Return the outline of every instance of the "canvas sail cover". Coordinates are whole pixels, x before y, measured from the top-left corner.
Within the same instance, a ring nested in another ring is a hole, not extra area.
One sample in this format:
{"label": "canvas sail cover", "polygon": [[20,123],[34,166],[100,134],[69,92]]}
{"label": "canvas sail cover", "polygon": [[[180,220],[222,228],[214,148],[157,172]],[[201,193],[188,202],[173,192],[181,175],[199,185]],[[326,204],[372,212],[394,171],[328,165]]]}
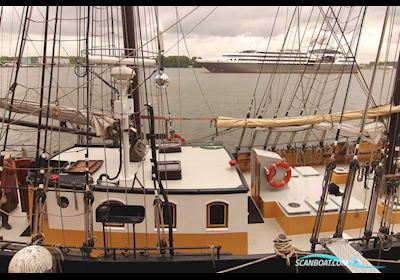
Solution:
{"label": "canvas sail cover", "polygon": [[[49,117],[61,121],[69,122],[76,125],[82,126],[86,126],[87,122],[86,111],[76,110],[78,109],[65,106],[50,104],[49,107]],[[105,115],[98,112],[91,112],[89,118],[90,126],[94,128],[96,132],[96,135],[105,139],[110,139],[114,133],[113,127],[116,120],[110,116]],[[40,111],[39,107],[39,103],[25,100],[14,99],[12,107],[12,112],[38,116]],[[5,98],[0,99],[0,107],[8,110],[11,106],[6,97]],[[43,117],[47,117],[47,111],[48,107],[46,103],[41,109]]]}
{"label": "canvas sail cover", "polygon": [[[311,128],[321,130],[337,130],[339,125],[341,126],[341,135],[348,137],[357,136],[360,130],[360,126],[356,124],[344,123],[339,124],[341,115],[340,111],[339,113],[316,115],[293,117],[287,117],[268,119],[251,118],[247,119],[243,119],[224,117],[218,117],[216,124],[218,128],[240,128],[245,127],[250,128],[267,129],[273,131],[291,132],[309,129]],[[373,122],[365,125],[363,135],[363,139],[372,143],[377,143],[382,135],[384,128],[384,124],[380,122]],[[400,112],[400,105],[394,106],[388,104],[368,109],[367,114],[367,118],[372,118],[388,116],[392,113],[396,113]],[[361,120],[365,110],[344,111],[342,121]]]}
{"label": "canvas sail cover", "polygon": [[[337,124],[339,123],[332,123],[324,122],[319,124],[313,125],[307,125],[291,126],[283,127],[261,128],[255,128],[261,131],[267,129],[274,132],[295,132],[310,129],[322,130],[336,132],[340,125],[341,132],[341,136],[348,137],[357,137],[359,133],[360,129],[360,125],[347,123]],[[381,122],[372,122],[366,124],[363,131],[362,140],[373,144],[377,144],[381,138],[383,134],[385,129],[385,125]]]}

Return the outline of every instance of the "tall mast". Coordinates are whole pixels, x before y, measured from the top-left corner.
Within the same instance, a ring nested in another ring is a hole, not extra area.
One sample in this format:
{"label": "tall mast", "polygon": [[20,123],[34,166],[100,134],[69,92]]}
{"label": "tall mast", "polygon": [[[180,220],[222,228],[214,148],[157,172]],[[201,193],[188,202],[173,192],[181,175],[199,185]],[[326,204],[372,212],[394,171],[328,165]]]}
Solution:
{"label": "tall mast", "polygon": [[[123,42],[124,40],[125,56],[128,57],[136,57],[137,55],[136,51],[137,45],[135,40],[136,36],[134,17],[134,6],[121,6],[122,12]],[[132,82],[129,86],[128,92],[132,94],[134,107],[134,121],[136,125],[137,134],[137,138],[140,138],[141,134],[140,118],[141,112],[140,100],[139,91],[139,86],[138,75],[133,75]],[[134,68],[135,73],[138,73],[137,68]]]}
{"label": "tall mast", "polygon": [[[391,216],[393,212],[393,206],[397,197],[400,180],[400,175],[398,169],[398,161],[400,141],[400,131],[399,127],[400,123],[400,113],[392,113],[390,118],[389,129],[387,137],[386,145],[384,154],[385,158],[383,170],[384,170],[383,179],[383,190],[384,196],[383,213],[380,224],[379,232],[386,235],[385,239],[387,240],[387,235],[390,234]],[[392,98],[392,106],[399,105],[400,103],[400,55],[396,71],[396,76]]]}
{"label": "tall mast", "polygon": [[[400,145],[399,139],[400,135],[399,123],[400,121],[400,113],[392,113],[390,118],[388,135],[387,139],[386,152],[385,151],[386,158],[384,170],[385,170],[385,174],[395,174],[396,163],[395,165],[394,160],[396,149],[396,147]],[[392,106],[400,105],[400,54],[399,56],[398,63],[396,72],[396,76],[392,98]]]}
{"label": "tall mast", "polygon": [[[168,195],[163,186],[158,173],[158,167],[156,151],[155,134],[154,113],[152,105],[146,104],[150,116],[149,127],[149,134],[150,146],[152,154],[151,162],[152,164],[152,178],[156,194],[157,196],[157,185],[160,191],[160,192],[163,197],[166,209],[166,214],[168,218],[169,222],[168,226],[170,254],[174,255],[172,215],[168,198]],[[122,6],[122,22],[124,39],[125,54],[127,57],[132,56],[137,57],[136,46],[136,39],[134,16],[134,6]],[[141,135],[140,122],[140,100],[138,86],[138,75],[134,75],[133,81],[128,88],[128,92],[133,94],[134,110],[134,116],[137,132],[137,137],[132,141],[135,143],[131,143],[131,147],[138,141]],[[161,46],[158,36],[158,46],[160,52]],[[140,21],[138,26],[140,38],[141,38],[140,27]],[[157,26],[157,34],[159,37],[159,30]],[[138,73],[137,69],[134,69],[135,73]],[[125,156],[124,165],[127,161]],[[160,68],[158,65],[158,69],[160,72]],[[163,247],[161,243],[159,247]],[[156,17],[159,15],[156,12]],[[143,63],[143,70],[144,68],[144,61]],[[147,97],[146,88],[145,93]],[[143,55],[143,48],[142,53]]]}
{"label": "tall mast", "polygon": [[[33,194],[34,198],[32,221],[33,221],[32,230],[32,241],[40,240],[43,236],[42,229],[43,213],[43,209],[46,197],[44,170],[41,165],[40,145],[41,143],[41,130],[40,128],[42,124],[42,110],[40,110],[38,117],[37,135],[36,152],[35,165],[36,169],[34,179],[34,185],[35,189]],[[46,6],[45,25],[44,31],[43,52],[42,70],[41,77],[41,82],[40,99],[39,108],[43,107],[45,85],[47,57],[47,47],[48,43],[47,41],[49,26],[49,6]],[[44,147],[42,152],[44,153],[46,147]]]}

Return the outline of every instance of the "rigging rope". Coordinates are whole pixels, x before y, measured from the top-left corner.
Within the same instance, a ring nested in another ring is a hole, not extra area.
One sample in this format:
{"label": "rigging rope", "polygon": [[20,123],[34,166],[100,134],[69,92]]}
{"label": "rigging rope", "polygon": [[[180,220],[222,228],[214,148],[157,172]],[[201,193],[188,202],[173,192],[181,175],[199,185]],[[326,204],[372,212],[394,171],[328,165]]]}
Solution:
{"label": "rigging rope", "polygon": [[[304,100],[303,83],[303,78],[305,77],[306,69],[307,68],[304,68],[300,76],[300,78],[296,86],[293,94],[286,110],[285,116],[288,116],[294,100],[300,88],[302,89],[303,98]],[[311,50],[308,50],[309,53],[313,53],[317,45],[318,39],[321,35],[321,31],[323,31],[323,27],[327,16],[323,16],[323,21],[319,30],[316,37],[315,42],[316,43],[312,44]],[[311,79],[307,79],[307,83],[306,87],[307,89],[309,84],[311,80]],[[321,65],[322,61],[322,60],[318,62],[318,68],[319,70]],[[323,36],[323,39],[325,39],[325,35],[328,30],[324,30]],[[334,29],[332,28],[330,34],[331,37],[334,32],[333,31]],[[339,14],[342,8],[340,6],[339,10]],[[325,52],[326,50],[328,46],[326,46],[325,48]]]}
{"label": "rigging rope", "polygon": [[[293,73],[294,65],[293,65],[290,70],[286,80],[284,83],[285,84],[281,92],[278,104],[274,113],[273,118],[277,118],[279,110],[281,107],[283,100],[284,94],[286,91],[288,84],[289,86],[289,81],[292,74]],[[310,13],[303,35],[300,45],[302,43],[305,36],[308,25],[311,19],[312,14],[314,10],[314,5],[313,8]],[[263,149],[266,150],[272,131],[269,131],[264,142]],[[318,15],[311,37],[312,38],[313,37],[319,20],[320,14],[319,12]],[[277,136],[276,139],[277,141],[280,136],[280,132],[278,132],[276,136]],[[276,140],[275,143],[272,148],[274,150],[277,142]],[[300,80],[303,76],[304,75],[300,75]],[[263,108],[263,111],[266,111],[266,108]]]}
{"label": "rigging rope", "polygon": [[[12,107],[15,95],[15,91],[17,83],[22,57],[23,56],[26,39],[29,28],[29,22],[28,17],[30,17],[32,13],[32,8],[28,6],[27,6],[25,10],[25,17],[21,19],[21,24],[23,20],[23,24],[20,25],[20,30],[22,35],[21,37],[19,49],[15,50],[17,54],[17,50],[19,51],[18,58],[16,62],[16,69],[15,71],[13,84],[10,85],[9,94],[11,93],[11,105]],[[8,121],[6,128],[4,141],[3,146],[3,152],[4,150],[5,152],[7,143],[9,130],[10,125],[9,124],[11,117],[12,110],[9,110],[7,119]],[[8,101],[9,95],[7,95],[7,103]],[[3,120],[2,126],[4,126],[4,122]],[[6,114],[6,111],[4,111],[4,114]],[[12,72],[11,77],[13,74]]]}
{"label": "rigging rope", "polygon": [[[323,61],[322,58],[318,64],[318,69],[313,78],[310,78],[307,83],[306,89],[305,90],[308,91],[307,97],[304,100],[304,91],[302,91],[303,97],[303,105],[301,110],[299,114],[301,116],[306,109],[306,106],[311,95],[311,93],[312,89],[317,77],[318,71],[321,67]],[[328,30],[324,31],[323,39],[325,36],[326,32],[330,31],[325,48],[324,49],[324,53],[326,52],[329,46],[329,42],[332,36],[335,32],[334,30],[335,26],[335,24],[334,24],[331,30]],[[330,68],[328,73],[329,75],[333,65],[334,64],[330,64]],[[350,15],[352,10],[352,8],[351,8],[348,14],[347,19]],[[342,8],[341,6],[337,14],[340,14]],[[340,40],[338,46],[335,51],[337,51],[340,45]],[[297,95],[297,91],[298,89],[297,87],[295,96]],[[316,45],[316,43],[313,48],[314,51],[314,49]],[[322,93],[321,92],[320,97],[322,97]],[[310,90],[306,90],[309,88],[310,88]],[[326,22],[326,17],[325,20]],[[321,27],[322,28],[323,24]],[[304,71],[303,74],[305,73]]]}
{"label": "rigging rope", "polygon": [[[349,79],[347,85],[345,96],[342,107],[339,123],[336,133],[333,152],[335,152],[339,137],[340,137],[340,132],[341,126],[343,119],[343,115],[345,111],[345,107],[346,107],[350,90],[350,87],[353,75],[349,75]],[[368,8],[364,7],[363,15],[361,19],[360,28],[359,34],[355,49],[354,56],[351,67],[351,73],[353,70],[353,68],[356,62],[356,56],[358,52],[362,29],[366,14],[367,9]],[[329,113],[331,113],[333,108],[334,100],[333,100],[330,107]],[[340,82],[339,82],[335,94],[335,98],[336,100],[337,93],[339,86]],[[350,53],[351,49],[349,46],[349,51]],[[338,17],[335,16],[336,21]]]}
{"label": "rigging rope", "polygon": [[369,89],[370,90],[367,98],[365,106],[364,113],[362,117],[361,126],[357,140],[353,159],[350,163],[349,174],[346,183],[345,191],[344,191],[342,204],[340,209],[339,216],[335,233],[333,237],[341,237],[344,229],[344,225],[346,218],[347,213],[355,178],[355,171],[359,168],[358,155],[359,151],[359,147],[364,129],[367,116],[366,110],[368,110],[373,89],[378,63],[385,34],[388,18],[390,7],[387,7],[386,11],[380,39],[374,68]]}
{"label": "rigging rope", "polygon": [[[248,111],[246,115],[246,120],[250,118],[253,105],[253,103],[255,107],[256,97],[256,93],[258,82],[258,80],[256,86],[256,87],[253,93],[250,103]],[[298,7],[297,5],[296,7],[291,18],[288,29],[285,34],[284,40],[283,41],[281,50],[283,50],[285,46],[287,39],[289,35],[290,25],[291,27],[295,14],[296,10]],[[239,142],[236,148],[236,157],[237,157],[242,145],[246,130],[246,126],[242,128],[242,132],[240,138],[239,137]],[[266,97],[267,91],[266,89],[259,104],[262,104],[265,97]],[[266,88],[270,87],[270,83],[272,80],[273,75],[271,75],[268,84]],[[277,18],[279,10],[279,8],[276,13],[276,14],[273,27],[275,26],[275,22]],[[276,63],[274,71],[275,72],[278,66]],[[273,28],[270,37],[271,39],[273,32]],[[280,52],[279,57],[280,58],[282,53],[283,52]]]}
{"label": "rigging rope", "polygon": [[[263,58],[260,70],[258,74],[256,84],[253,93],[252,97],[255,101],[257,89],[259,84],[262,72],[262,70],[265,64],[265,60],[267,56],[267,52],[268,52],[272,36],[274,31],[280,8],[280,6],[278,6],[275,16],[270,34],[268,39],[267,46],[265,50],[265,54]],[[250,108],[249,112],[251,110]],[[254,116],[256,115],[255,113]],[[252,104],[251,102],[250,104]]]}
{"label": "rigging rope", "polygon": [[[200,84],[198,77],[194,68],[191,68],[195,77],[196,81],[197,84],[204,101],[213,118],[215,118],[215,114],[207,100],[207,99]],[[184,41],[186,51],[189,57],[191,57],[184,33],[183,28],[181,24],[181,21],[179,21],[179,26],[183,37],[182,38]]]}
{"label": "rigging rope", "polygon": [[[326,75],[326,80],[324,84],[323,82],[323,88],[320,95],[319,96],[318,101],[315,106],[314,115],[317,114],[319,108],[321,111],[320,106],[322,99],[328,80],[328,76],[333,68],[333,64],[331,64],[331,66],[329,70],[328,75]],[[337,80],[337,84],[334,96],[333,96],[331,104],[332,104],[331,109],[336,98],[336,95],[338,91],[341,80],[343,76],[344,71],[347,64],[344,63],[339,77]],[[312,131],[312,126],[307,132],[305,137],[304,138],[303,142],[303,146],[305,146]],[[345,25],[343,29],[345,31],[347,27],[347,24],[351,15],[353,7],[351,7],[349,12],[347,16],[347,19]],[[354,31],[352,35],[351,41],[351,45],[357,36],[356,35],[356,31]],[[353,58],[353,59],[350,72],[350,77],[352,76],[353,68],[355,60],[355,58]],[[339,46],[337,47],[336,51],[338,51],[342,38],[345,36],[343,32],[339,42]],[[362,9],[360,9],[360,11],[357,17],[357,23],[358,25],[358,20],[362,11]],[[311,92],[313,84],[312,84],[310,88],[309,94],[310,96]],[[305,102],[303,108],[306,112],[306,103]],[[348,56],[349,54],[349,50],[345,55]],[[315,78],[316,80],[316,76],[315,74]],[[334,30],[331,31],[334,32]],[[329,43],[329,38],[328,41]]]}
{"label": "rigging rope", "polygon": [[[322,186],[322,191],[319,205],[316,219],[315,220],[312,235],[310,239],[311,245],[311,250],[314,251],[319,239],[319,235],[322,223],[324,209],[325,207],[325,202],[327,198],[327,191],[330,184],[333,170],[336,166],[335,155],[337,145],[340,134],[340,129],[343,118],[344,111],[347,100],[348,93],[352,75],[350,75],[346,93],[342,108],[342,111],[340,117],[339,124],[336,135],[329,163],[326,166],[324,178]],[[358,47],[360,40],[362,27],[365,17],[366,9],[364,9],[364,13],[361,21],[360,28],[360,32],[357,43],[355,53],[357,53]],[[354,57],[351,70],[353,70],[355,59]],[[331,10],[334,15],[334,12],[331,8]],[[339,18],[335,16],[336,20]],[[349,49],[350,52],[350,46]]]}
{"label": "rigging rope", "polygon": [[[304,111],[304,109],[308,101],[311,91],[313,85],[316,77],[318,73],[318,71],[315,74],[313,79],[307,79],[306,90],[309,86],[311,81],[310,91],[305,100],[304,96],[303,79],[305,76],[306,71],[306,67],[305,66],[300,76],[300,78],[295,88],[295,90],[291,98],[291,100],[287,108],[285,115],[286,117],[289,115],[289,111],[293,104],[294,99],[298,96],[297,95],[299,88],[301,88],[301,92],[303,96],[303,109],[301,109],[300,115],[302,115]],[[323,30],[324,20],[323,22],[315,40],[315,44],[312,44],[312,50],[307,52],[309,53],[313,53],[318,42],[318,40],[317,40],[320,35],[322,30]],[[273,151],[274,150],[282,133],[278,132],[276,136],[275,141],[272,147]],[[287,147],[290,148],[294,138],[296,134],[295,132],[292,132]],[[321,66],[323,61],[322,62],[322,58],[317,65],[317,71],[318,69],[319,70]],[[334,31],[333,27],[332,29],[329,36],[328,43]],[[325,41],[325,35],[328,30],[324,30],[323,38]],[[326,51],[328,44],[327,44],[324,51]],[[342,8],[340,7],[339,12],[339,14]]]}
{"label": "rigging rope", "polygon": [[[181,38],[164,52],[164,54],[168,52],[173,48],[178,45],[179,45],[180,41],[185,40],[186,37],[191,33],[203,22],[219,7],[217,5],[216,7],[211,10],[211,11],[207,13],[207,15],[200,20],[192,29],[185,34],[184,34],[182,30],[182,38]],[[181,25],[181,21],[183,18],[180,21],[177,9],[176,10],[176,14],[178,19],[176,24],[178,29],[178,27],[179,25],[181,30],[182,29]]]}
{"label": "rigging rope", "polygon": [[[285,260],[287,266],[290,266],[290,258],[294,255],[296,255],[296,259],[298,254],[305,255],[309,254],[309,253],[301,251],[297,248],[291,245],[290,240],[284,234],[280,234],[279,236],[275,238],[274,242],[274,246],[275,254],[264,257],[250,262],[239,265],[234,267],[216,272],[219,273],[226,273],[239,270],[246,267],[259,263],[272,259],[278,256]],[[296,268],[296,272],[298,272],[298,268]]]}
{"label": "rigging rope", "polygon": [[[50,106],[51,94],[53,77],[54,63],[56,47],[56,40],[57,30],[58,18],[59,8],[60,7],[56,6],[54,28],[53,38],[53,42],[51,58],[51,64],[49,82],[47,109],[46,120],[46,128],[48,127],[49,117]],[[48,129],[45,129],[44,139],[44,143],[43,146],[45,152],[47,149],[47,137]],[[45,60],[44,59],[43,64],[45,64]],[[47,44],[47,42],[44,43]]]}
{"label": "rigging rope", "polygon": [[[383,170],[383,164],[381,160],[377,166],[373,167],[373,161],[374,149],[372,149],[369,162],[371,171],[375,171],[373,185],[370,198],[370,204],[369,206],[367,220],[364,231],[364,237],[369,237],[371,236],[375,219],[377,203],[381,187],[382,176]],[[392,11],[392,19],[390,23],[389,30],[388,39],[384,64],[385,66],[381,87],[378,104],[381,104],[383,94],[383,90],[386,73],[386,67],[388,59],[392,37],[392,33],[394,25],[395,13],[396,12],[395,7]],[[365,193],[364,203],[364,207],[365,207],[367,195],[367,189],[364,189]],[[376,122],[375,131],[377,127],[378,117],[376,116],[375,121]],[[366,173],[365,180],[367,180],[368,175]],[[387,130],[387,126],[384,122],[385,126],[386,131]],[[383,152],[381,157],[384,157]],[[392,75],[390,81],[392,81]],[[360,236],[361,234],[361,228],[360,230]],[[364,183],[367,184],[367,181]]]}
{"label": "rigging rope", "polygon": [[[182,118],[182,106],[181,87],[181,81],[180,62],[180,46],[179,41],[180,43],[179,34],[179,27],[177,24],[176,28],[176,32],[177,40],[178,44],[177,45],[178,67],[178,107],[179,117]],[[176,5],[175,8],[176,19],[178,22],[179,18],[178,9]],[[179,132],[182,133],[182,121],[180,121],[179,124]]]}
{"label": "rigging rope", "polygon": [[[366,81],[362,71],[361,70],[358,63],[356,61],[355,65],[357,68],[358,72],[360,75],[363,83],[360,82],[360,83],[364,89],[365,86],[366,90],[363,92],[367,95],[365,96],[368,96],[369,88]],[[350,50],[351,57],[356,57],[351,50],[351,47],[347,40],[346,36],[342,37],[344,38],[345,43],[348,47]],[[371,100],[373,104],[373,106],[377,106],[373,97],[371,97]],[[343,32],[343,31],[339,23],[338,26],[339,30],[342,34]],[[338,43],[338,39],[336,35],[337,34],[334,34],[334,38]],[[322,8],[320,8],[321,13],[325,14]],[[342,52],[345,52],[342,46],[341,47]],[[360,80],[359,76],[356,76],[358,80],[359,82]],[[333,9],[330,6],[330,8],[334,14],[334,12]],[[337,16],[333,16],[336,18],[337,18]],[[328,24],[330,25],[329,21]]]}

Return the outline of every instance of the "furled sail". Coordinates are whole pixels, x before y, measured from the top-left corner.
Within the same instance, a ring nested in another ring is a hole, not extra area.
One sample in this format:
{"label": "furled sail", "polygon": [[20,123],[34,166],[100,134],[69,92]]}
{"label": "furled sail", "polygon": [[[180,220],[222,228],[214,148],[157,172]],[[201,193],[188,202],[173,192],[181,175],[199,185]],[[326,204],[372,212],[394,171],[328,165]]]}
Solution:
{"label": "furled sail", "polygon": [[[52,104],[49,104],[49,118],[57,119],[57,120],[71,123],[76,125],[83,126],[87,124],[87,116],[85,111],[81,111],[70,107]],[[40,111],[42,111],[42,116],[47,118],[47,112],[48,106],[44,104],[40,110],[39,107],[39,103],[30,101],[15,99],[14,100],[12,105],[8,102],[7,98],[2,98],[0,101],[0,108],[8,109],[12,106],[12,111],[16,113],[28,114],[38,116]],[[113,128],[114,127],[115,119],[109,116],[96,112],[91,112],[89,118],[90,126],[94,128],[97,136],[107,139],[111,139],[115,132]]]}
{"label": "furled sail", "polygon": [[[216,124],[218,128],[241,128],[245,127],[250,128],[265,127],[263,128],[274,127],[301,126],[302,125],[314,125],[324,123],[338,123],[341,117],[341,113],[335,113],[331,114],[316,115],[293,117],[287,117],[268,119],[252,118],[246,119],[242,119],[218,116]],[[400,112],[400,105],[392,106],[389,104],[379,106],[372,108],[367,111],[367,118],[373,118],[381,116],[387,116],[391,114]],[[347,121],[361,119],[365,110],[355,110],[353,111],[347,111],[343,113],[342,121]]]}
{"label": "furled sail", "polygon": [[[346,137],[357,137],[360,130],[360,126],[356,124],[344,123],[341,124],[337,123],[332,123],[324,122],[319,124],[313,125],[307,125],[289,126],[281,127],[259,128],[255,128],[258,130],[265,130],[267,129],[274,132],[296,132],[309,129],[323,130],[326,131],[330,130],[330,131],[334,132],[340,127],[341,132],[341,136]],[[373,144],[377,144],[381,138],[385,130],[385,125],[381,122],[372,122],[365,125],[362,137],[363,141],[365,141]]]}
{"label": "furled sail", "polygon": [[[311,128],[321,130],[336,130],[340,124],[341,131],[341,135],[348,137],[357,136],[360,130],[359,126],[355,124],[343,123],[339,124],[341,116],[341,113],[335,113],[331,114],[316,115],[293,117],[287,117],[268,119],[253,118],[245,119],[241,119],[225,117],[218,117],[216,124],[218,128],[241,128],[245,127],[249,128],[266,129],[273,131],[290,132],[305,130]],[[377,143],[379,140],[384,130],[384,124],[380,122],[373,122],[368,124],[364,128],[363,139],[371,143]],[[392,106],[389,104],[384,105],[371,108],[367,111],[367,118],[386,117],[392,113],[396,113],[400,112],[400,105]],[[362,118],[364,111],[362,110],[344,111],[342,118],[342,122],[360,119]]]}

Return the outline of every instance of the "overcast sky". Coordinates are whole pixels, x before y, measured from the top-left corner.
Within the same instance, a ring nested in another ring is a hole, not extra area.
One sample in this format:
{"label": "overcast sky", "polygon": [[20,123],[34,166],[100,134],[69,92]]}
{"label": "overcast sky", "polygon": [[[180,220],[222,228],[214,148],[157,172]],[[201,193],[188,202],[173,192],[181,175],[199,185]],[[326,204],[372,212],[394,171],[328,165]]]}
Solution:
{"label": "overcast sky", "polygon": [[[221,6],[212,12],[186,39],[191,56],[210,56],[219,55],[225,52],[249,49],[266,50],[275,17],[278,12],[276,23],[268,50],[277,50],[281,48],[284,40],[285,28],[289,24],[295,8],[291,7],[281,6],[278,11],[278,7],[270,6],[242,6]],[[357,57],[359,62],[367,62],[375,60],[378,44],[382,29],[386,7],[368,7],[362,32],[359,50]],[[321,13],[317,7],[306,6],[300,8],[300,38],[310,17],[306,35],[302,43],[302,48],[307,47],[310,42],[311,34],[315,27],[320,28],[322,20]],[[214,7],[201,7],[183,21],[182,27],[186,33],[202,20]],[[352,30],[351,23],[355,23],[355,17],[359,15],[360,7],[354,7],[349,17],[349,7],[334,7],[335,14],[342,19],[341,24],[344,28],[345,18],[350,21],[347,27],[348,32]],[[399,8],[391,8],[396,15],[394,19],[394,25],[391,43],[390,59],[393,60],[400,29]],[[173,15],[176,7],[160,7],[160,19],[164,27],[170,26],[176,19]],[[173,45],[177,37],[177,28],[172,28],[164,37],[165,49]],[[293,21],[285,48],[291,48],[293,40],[293,34],[297,25],[297,16]],[[194,7],[178,7],[178,13],[181,18]],[[180,54],[186,51],[184,44],[180,44]],[[177,54],[177,48],[173,48],[170,53]],[[327,7],[323,7],[324,11],[330,11]],[[389,34],[389,27],[386,32],[387,37]],[[334,42],[333,37],[329,41]],[[382,55],[386,54],[382,50]]]}
{"label": "overcast sky", "polygon": [[[222,6],[218,7],[212,6],[199,7],[189,6],[160,6],[159,11],[160,26],[161,32],[170,27],[163,35],[164,49],[167,55],[173,55],[177,54],[202,57],[217,56],[227,52],[238,51],[249,49],[264,50],[276,51],[282,48],[286,33],[287,37],[284,47],[285,49],[298,48],[300,34],[301,50],[305,51],[314,37],[314,40],[322,24],[322,14],[320,8],[325,13],[329,13],[333,10],[335,14],[339,18],[340,28],[346,28],[346,40],[350,42],[355,29],[360,22],[361,7],[331,7],[316,7],[306,6],[297,8],[283,6],[279,7],[269,6]],[[374,61],[379,41],[386,8],[373,6],[367,9],[357,58],[360,63]],[[6,55],[13,54],[17,48],[16,43],[22,8],[4,7],[3,17],[1,25],[1,54]],[[38,40],[40,42],[29,42],[26,46],[28,55],[39,55],[41,48],[40,41],[43,37],[43,8],[34,8],[32,18],[37,21],[32,21],[29,28],[29,38]],[[62,30],[62,39],[76,39],[76,20],[78,7],[63,7],[62,17],[70,21],[63,21]],[[395,52],[398,41],[400,28],[399,8],[391,9],[396,14],[393,23],[390,19],[386,33],[385,43],[389,35],[390,25],[394,25],[389,55],[389,60],[397,60]],[[65,55],[76,55],[77,43],[72,41],[70,42],[64,41],[61,51]],[[318,37],[320,41],[324,38],[332,48],[337,48],[334,38],[329,36],[329,32]],[[178,17],[183,18],[189,11],[194,11],[180,22],[182,26],[174,25]],[[182,38],[182,32],[181,27],[185,36],[185,40],[176,45],[177,37]],[[99,18],[102,8],[96,8],[93,13]],[[52,6],[49,19],[54,18],[55,10]],[[338,25],[335,25],[336,35],[341,39]],[[386,42],[380,59],[383,60],[386,52]],[[85,11],[81,7],[81,17],[85,17]],[[143,13],[146,9],[140,6],[139,10]],[[342,45],[346,45],[344,40],[340,39]],[[290,24],[289,33],[285,32]],[[332,17],[330,23],[336,22]],[[273,29],[275,17],[277,21]],[[142,21],[142,28],[146,22]],[[84,31],[80,34],[84,38]],[[119,12],[119,7],[114,9]],[[50,27],[55,22],[51,21]]]}

